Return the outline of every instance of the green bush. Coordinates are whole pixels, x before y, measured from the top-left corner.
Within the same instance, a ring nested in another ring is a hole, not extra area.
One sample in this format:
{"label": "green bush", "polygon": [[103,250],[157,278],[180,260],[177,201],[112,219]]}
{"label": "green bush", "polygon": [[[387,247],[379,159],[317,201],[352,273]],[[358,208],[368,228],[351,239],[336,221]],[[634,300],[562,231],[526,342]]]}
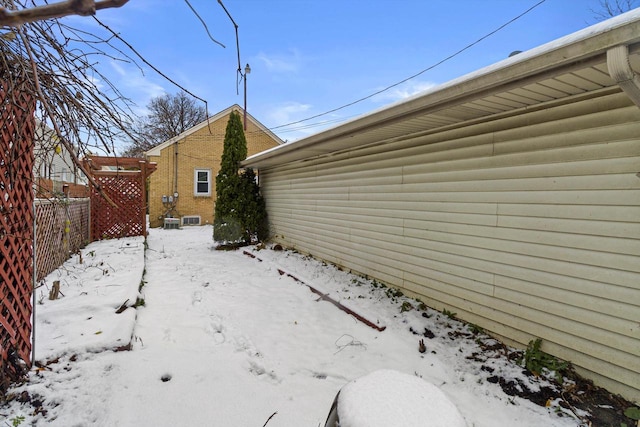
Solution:
{"label": "green bush", "polygon": [[260,193],[255,174],[252,169],[246,169],[239,174],[239,163],[247,157],[246,141],[240,116],[235,110],[231,114],[226,130],[220,171],[216,177],[216,202],[214,215],[213,236],[215,241],[234,244],[244,244],[249,243],[253,240],[265,240],[268,236],[268,229],[265,203]]}
{"label": "green bush", "polygon": [[541,346],[542,341],[539,337],[538,339],[530,341],[520,362],[524,367],[535,375],[539,375],[543,374],[545,369],[549,371],[555,372],[556,378],[562,384],[562,377],[569,367],[568,362],[562,362],[556,358],[542,351]]}

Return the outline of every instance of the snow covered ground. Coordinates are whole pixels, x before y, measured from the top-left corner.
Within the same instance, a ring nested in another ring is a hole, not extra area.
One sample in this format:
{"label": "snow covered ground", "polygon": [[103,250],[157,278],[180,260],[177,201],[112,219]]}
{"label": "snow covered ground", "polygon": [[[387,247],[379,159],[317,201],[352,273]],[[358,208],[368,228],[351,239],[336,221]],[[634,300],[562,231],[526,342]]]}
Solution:
{"label": "snow covered ground", "polygon": [[[522,374],[522,369],[503,357],[485,357],[492,340],[431,309],[418,309],[418,303],[366,279],[342,271],[295,252],[250,248],[227,252],[213,250],[211,226],[174,230],[150,229],[146,249],[141,237],[92,243],[83,250],[82,265],[77,255],[46,278],[46,286],[37,290],[36,357],[41,367],[32,369],[28,382],[9,391],[18,398],[0,410],[0,425],[101,426],[270,426],[323,426],[336,394],[346,383],[380,369],[391,369],[418,377],[436,386],[453,402],[469,427],[524,426],[578,426],[579,422],[553,403],[548,409],[506,394],[490,377],[516,378],[534,389],[542,384]],[[364,317],[384,332],[369,326],[312,292],[310,286]],[[62,298],[52,301],[46,297],[54,280],[61,280]],[[402,392],[392,387],[388,392],[392,409],[394,400],[403,399]],[[349,407],[358,407],[357,396],[350,395]],[[425,340],[426,352],[418,352],[419,339]]]}

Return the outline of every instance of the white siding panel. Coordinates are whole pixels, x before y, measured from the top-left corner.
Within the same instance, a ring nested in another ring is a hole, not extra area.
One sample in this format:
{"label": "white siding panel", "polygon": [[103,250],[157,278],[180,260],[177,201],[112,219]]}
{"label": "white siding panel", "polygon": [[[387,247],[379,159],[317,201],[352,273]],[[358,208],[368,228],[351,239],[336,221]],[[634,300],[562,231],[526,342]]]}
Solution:
{"label": "white siding panel", "polygon": [[523,268],[518,266],[502,265],[496,271],[496,277],[502,275],[507,277],[535,283],[564,290],[578,294],[583,294],[606,300],[611,300],[615,302],[627,303],[637,306],[637,300],[638,292],[637,288],[622,286],[613,286],[608,283],[601,282],[587,278],[570,276],[551,272]]}
{"label": "white siding panel", "polygon": [[[391,192],[395,187],[399,191],[411,193],[422,193],[445,192],[449,193],[460,192],[479,192],[488,188],[498,192],[517,191],[547,191],[627,189],[635,189],[638,185],[638,177],[631,173],[617,174],[581,176],[551,176],[540,178],[515,178],[496,180],[479,180],[439,182],[403,183],[403,185],[390,187]],[[349,186],[349,193],[362,192],[375,192],[376,188],[367,185],[364,181],[361,186]]]}
{"label": "white siding panel", "polygon": [[[635,223],[640,217],[640,206],[579,206],[563,204],[545,205],[501,204],[498,208],[498,214],[502,216],[528,216],[532,218],[551,218],[618,222],[624,222]],[[584,227],[588,229],[591,227]]]}
{"label": "white siding panel", "polygon": [[[405,234],[410,237],[414,237],[431,242],[440,242],[448,244],[483,249],[489,249],[497,255],[497,259],[502,259],[502,253],[511,254],[525,255],[530,259],[539,259],[543,262],[556,261],[565,261],[571,263],[610,268],[635,272],[640,272],[640,264],[637,256],[622,254],[605,253],[598,250],[585,250],[568,247],[500,239],[487,237],[478,237],[470,235],[455,234],[430,230],[425,230],[405,227]],[[483,257],[479,252],[477,257]]]}
{"label": "white siding panel", "polygon": [[[486,188],[482,191],[457,192],[453,193],[441,192],[428,193],[414,192],[405,192],[401,193],[393,192],[398,189],[394,186],[385,186],[384,190],[392,191],[388,193],[367,192],[357,193],[348,193],[348,200],[368,202],[372,204],[379,202],[397,202],[401,204],[406,202],[419,201],[424,202],[481,203],[560,204],[591,205],[631,205],[640,206],[640,197],[637,191],[618,190],[572,191],[556,191],[552,192],[542,191],[515,191],[493,192]],[[312,193],[307,196],[313,197]]]}
{"label": "white siding panel", "polygon": [[630,271],[617,270],[606,267],[568,261],[530,256],[509,251],[509,246],[500,251],[464,245],[427,240],[423,240],[423,236],[415,232],[416,237],[407,237],[406,242],[409,246],[453,254],[485,262],[486,268],[495,273],[500,273],[500,265],[509,265],[534,270],[547,271],[557,274],[603,282],[631,288],[640,289],[640,284],[637,273]]}
{"label": "white siding panel", "polygon": [[[588,220],[574,220],[563,218],[544,218],[500,215],[498,218],[498,226],[505,227],[534,230],[581,234],[585,235],[606,236],[636,239],[640,238],[640,225],[636,222],[596,221]],[[637,245],[637,239],[629,243],[633,246]]]}
{"label": "white siding panel", "polygon": [[[552,341],[552,337],[558,335],[547,323],[540,325],[503,312],[492,307],[476,303],[472,301],[456,297],[447,292],[432,290],[431,297],[427,302],[440,310],[444,308],[457,310],[457,316],[478,325],[482,325],[487,330],[508,341],[518,343],[523,346],[534,338],[539,337],[544,339],[543,350],[563,359],[572,361],[574,365],[580,372],[588,375],[609,387],[617,387],[634,396],[636,385],[640,379],[640,374],[624,367],[612,363],[607,359],[600,359],[592,356],[591,352],[583,352],[577,351],[572,341],[563,336],[560,343]],[[405,284],[405,289],[412,290],[421,290],[424,286],[407,280]],[[572,344],[568,346],[562,345],[568,342]],[[520,320],[514,324],[513,319]]]}
{"label": "white siding panel", "polygon": [[[473,180],[482,181],[531,178],[595,176],[606,175],[613,171],[624,174],[636,173],[637,161],[634,157],[606,159],[600,158],[593,160],[558,162],[559,157],[557,152],[552,156],[548,156],[556,163],[530,164],[518,164],[513,158],[515,166],[508,166],[479,169],[482,161],[470,162],[470,166],[475,164],[475,169],[466,170],[442,171],[435,171],[427,165],[420,167],[412,167],[413,171],[421,171],[409,175],[409,168],[405,168],[402,182],[408,184],[424,182],[427,174],[429,183],[468,181]],[[594,153],[594,156],[612,155],[616,148],[623,152],[628,152],[628,146],[637,145],[637,141],[625,141],[621,143],[611,143],[611,147],[599,149],[600,153]]]}
{"label": "white siding panel", "polygon": [[463,224],[451,224],[447,222],[436,222],[424,220],[407,220],[404,221],[405,227],[421,230],[434,230],[454,235],[479,236],[502,240],[507,240],[548,245],[552,246],[590,250],[594,251],[618,253],[628,255],[640,255],[640,244],[629,235],[620,235],[626,239],[599,236],[595,236],[573,233],[550,232],[518,228],[492,227]]}
{"label": "white siding panel", "polygon": [[[300,161],[259,171],[274,238],[284,244],[410,292],[436,308],[446,308],[496,334],[523,344],[535,337],[543,338],[546,350],[571,361],[577,366],[637,391],[640,376],[640,176],[640,110],[621,95],[602,90],[602,96],[479,123],[392,141],[373,140],[363,148]],[[516,96],[490,99],[491,109],[524,101],[534,95],[530,90],[512,91]],[[570,82],[555,81],[553,91],[567,90]],[[531,85],[531,89],[552,91],[549,86]]]}
{"label": "white siding panel", "polygon": [[[620,371],[632,374],[626,381],[640,378],[640,360],[637,349],[637,338],[626,337],[611,333],[605,335],[606,346],[590,339],[598,328],[594,326],[586,325],[530,308],[526,305],[519,304],[497,298],[492,298],[460,288],[452,288],[449,284],[431,280],[428,284],[434,296],[441,301],[446,307],[465,310],[498,322],[510,328],[531,333],[529,337],[520,337],[522,344],[526,344],[531,336],[540,337],[556,344],[570,343],[570,350],[589,356],[586,358],[586,369],[593,369],[597,361],[610,363],[609,370],[612,366],[621,367]],[[407,273],[405,282],[414,284],[408,288],[418,289],[423,287],[423,278]],[[563,356],[564,359],[575,361],[575,358]],[[619,348],[630,348],[630,353]],[[462,313],[457,312],[458,316],[465,317]],[[616,343],[615,347],[611,347],[611,343]],[[599,330],[597,336],[602,336]],[[483,321],[477,323],[482,326]],[[623,377],[616,380],[625,380]],[[575,334],[567,332],[572,330]],[[632,387],[636,383],[631,382]]]}
{"label": "white siding panel", "polygon": [[575,292],[569,292],[549,286],[545,286],[530,282],[497,276],[495,280],[496,288],[495,296],[521,304],[530,304],[541,311],[572,319],[580,322],[597,325],[603,329],[636,338],[640,338],[640,311],[632,304],[600,298]]}

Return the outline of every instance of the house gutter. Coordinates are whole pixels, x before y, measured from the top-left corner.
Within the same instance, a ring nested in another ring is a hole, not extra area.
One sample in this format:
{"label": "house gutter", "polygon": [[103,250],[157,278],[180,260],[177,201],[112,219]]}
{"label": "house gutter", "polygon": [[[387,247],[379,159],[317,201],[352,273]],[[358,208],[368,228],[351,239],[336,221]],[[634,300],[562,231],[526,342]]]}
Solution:
{"label": "house gutter", "polygon": [[629,98],[640,108],[640,75],[632,68],[629,56],[629,47],[626,45],[620,45],[607,50],[607,66],[611,77],[620,87]]}
{"label": "house gutter", "polygon": [[[299,140],[276,147],[251,156],[240,163],[244,167],[268,167],[284,160],[289,161],[301,160],[323,153],[323,144],[341,138],[348,140],[350,136],[373,130],[384,125],[400,121],[422,113],[486,94],[511,84],[519,84],[530,79],[534,79],[562,68],[584,65],[595,58],[599,60],[609,52],[622,45],[626,46],[640,41],[640,8],[509,58],[456,79],[407,100],[361,116],[351,121]],[[620,68],[620,80],[634,92],[640,90],[629,78],[629,69]],[[631,69],[627,55],[626,66]]]}

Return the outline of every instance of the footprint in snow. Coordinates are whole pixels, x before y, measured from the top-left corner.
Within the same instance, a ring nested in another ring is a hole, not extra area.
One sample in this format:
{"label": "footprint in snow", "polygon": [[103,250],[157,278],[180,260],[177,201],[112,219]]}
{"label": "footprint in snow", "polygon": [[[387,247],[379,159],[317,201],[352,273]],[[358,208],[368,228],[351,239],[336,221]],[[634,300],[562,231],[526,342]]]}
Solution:
{"label": "footprint in snow", "polygon": [[194,291],[192,295],[192,305],[198,305],[202,300],[202,292],[198,291]]}
{"label": "footprint in snow", "polygon": [[216,344],[222,344],[226,341],[226,337],[224,332],[225,330],[224,326],[221,321],[221,319],[215,318],[212,315],[212,320],[205,328],[205,332],[210,335],[211,335],[213,339]]}
{"label": "footprint in snow", "polygon": [[249,360],[249,372],[258,377],[263,378],[275,384],[277,384],[281,382],[280,378],[276,375],[274,371],[269,371],[262,365],[252,360]]}

